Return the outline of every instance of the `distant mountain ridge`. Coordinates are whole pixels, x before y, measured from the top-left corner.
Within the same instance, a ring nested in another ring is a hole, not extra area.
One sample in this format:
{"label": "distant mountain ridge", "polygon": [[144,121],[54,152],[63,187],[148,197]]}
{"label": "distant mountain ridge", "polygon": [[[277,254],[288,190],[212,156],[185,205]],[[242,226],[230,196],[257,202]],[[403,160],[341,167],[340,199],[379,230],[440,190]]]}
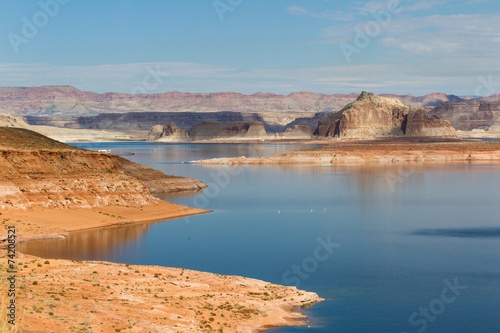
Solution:
{"label": "distant mountain ridge", "polygon": [[[0,113],[15,116],[29,116],[76,115],[83,116],[101,113],[152,112],[210,112],[229,111],[251,113],[285,113],[294,119],[288,119],[287,123],[305,114],[310,115],[341,110],[346,104],[353,102],[358,97],[359,93],[345,94],[323,94],[308,92],[295,92],[288,95],[281,95],[260,92],[250,95],[229,92],[211,93],[182,93],[176,91],[156,94],[138,95],[111,92],[102,94],[81,91],[71,86],[43,86],[41,87],[0,87]],[[476,98],[455,96],[442,93],[434,93],[424,96],[381,94],[380,96],[399,99],[404,105],[429,107],[450,101],[485,100],[500,100],[500,95]]]}

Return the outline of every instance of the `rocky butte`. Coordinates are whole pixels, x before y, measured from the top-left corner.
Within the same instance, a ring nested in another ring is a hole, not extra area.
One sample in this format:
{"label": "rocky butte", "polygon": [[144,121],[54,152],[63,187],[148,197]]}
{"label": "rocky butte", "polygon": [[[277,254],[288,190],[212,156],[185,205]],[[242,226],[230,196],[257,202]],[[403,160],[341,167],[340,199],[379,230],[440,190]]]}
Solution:
{"label": "rocky butte", "polygon": [[456,137],[456,133],[450,123],[436,116],[428,116],[422,107],[412,107],[404,105],[399,99],[377,96],[372,93],[362,92],[354,102],[348,104],[340,111],[333,113],[319,121],[317,133],[319,137],[360,138],[368,139],[372,138],[393,137]]}

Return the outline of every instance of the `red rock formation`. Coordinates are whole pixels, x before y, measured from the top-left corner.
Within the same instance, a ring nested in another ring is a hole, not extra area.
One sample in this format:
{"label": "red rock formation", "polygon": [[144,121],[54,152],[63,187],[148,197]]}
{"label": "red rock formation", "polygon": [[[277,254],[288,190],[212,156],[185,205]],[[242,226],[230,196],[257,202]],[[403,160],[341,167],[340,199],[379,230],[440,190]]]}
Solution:
{"label": "red rock formation", "polygon": [[408,111],[408,107],[402,104],[399,100],[381,97],[370,93],[363,92],[356,101],[347,105],[342,111],[339,122],[339,137],[353,137],[357,138],[372,137],[401,136],[404,133],[403,124]]}
{"label": "red rock formation", "polygon": [[148,137],[148,141],[174,141],[197,140],[202,140],[217,139],[221,138],[226,139],[236,138],[257,139],[268,137],[263,123],[259,121],[238,122],[228,123],[222,123],[214,121],[205,121],[191,127],[190,129],[181,129],[172,122],[171,124],[153,126],[150,131]]}
{"label": "red rock formation", "polygon": [[34,207],[61,208],[87,208],[114,205],[149,205],[159,202],[150,192],[169,192],[187,190],[197,190],[207,187],[201,182],[190,178],[170,176],[146,166],[134,163],[116,155],[78,149],[48,138],[26,129],[0,127],[0,209],[10,208],[23,209]]}
{"label": "red rock formation", "polygon": [[313,137],[314,132],[313,131],[309,125],[308,125],[302,124],[304,125],[295,125],[293,129],[292,128],[288,128],[285,130],[284,137],[293,138],[309,138]]}
{"label": "red rock formation", "polygon": [[446,120],[450,121],[451,125],[458,130],[469,131],[476,129],[488,130],[498,128],[500,125],[500,101],[463,101],[461,102],[447,102],[438,106],[428,113],[431,115],[436,115]]}
{"label": "red rock formation", "polygon": [[173,121],[169,124],[161,125],[156,125],[151,128],[148,134],[147,141],[155,141],[159,140],[163,138],[162,142],[163,141],[183,141],[189,138],[189,130],[179,128]]}
{"label": "red rock formation", "polygon": [[428,118],[423,108],[417,108],[410,111],[410,107],[403,105],[400,101],[396,99],[377,96],[371,93],[363,92],[356,101],[347,105],[344,109],[321,120],[318,125],[318,135],[322,137],[327,136],[337,136],[341,138],[364,138],[387,137],[396,137],[408,135],[408,127],[412,136],[455,136],[455,132],[448,121],[447,123],[438,117],[434,118]]}
{"label": "red rock formation", "polygon": [[411,106],[435,106],[448,101],[462,101],[463,98],[453,95],[449,95],[442,93],[434,93],[419,97],[417,97],[409,94],[405,95],[384,94],[378,95],[382,97],[394,98],[399,99],[403,104]]}
{"label": "red rock formation", "polygon": [[203,122],[194,126],[190,130],[190,138],[194,140],[199,140],[223,138],[228,138],[243,137],[247,138],[252,137],[258,137],[267,136],[264,126],[262,122],[243,122],[227,123],[227,124],[216,122]]}
{"label": "red rock formation", "polygon": [[[51,115],[55,113],[66,115],[100,112],[194,112],[234,111],[239,112],[288,112],[306,113],[329,112],[339,110],[345,105],[355,100],[358,94],[334,94],[330,95],[307,92],[297,92],[286,95],[259,92],[252,95],[226,92],[218,93],[182,93],[177,91],[158,94],[135,95],[111,92],[103,94],[82,91],[70,86],[46,86],[42,87],[12,88],[0,88],[0,113],[11,115],[29,115],[36,114]],[[409,95],[385,95],[399,99],[408,105],[434,106],[445,101],[460,101],[459,97],[451,95],[439,94],[432,94],[420,97]]]}
{"label": "red rock formation", "polygon": [[410,110],[407,117],[407,121],[405,133],[406,136],[415,137],[413,136],[422,137],[447,137],[456,136],[456,132],[454,128],[452,128],[449,121],[444,120],[439,117],[435,115],[430,116],[426,114],[425,110],[420,107],[410,108]]}
{"label": "red rock formation", "polygon": [[[47,125],[60,127],[129,130],[145,130],[157,124],[174,122],[185,129],[205,120],[225,122],[256,120],[265,122],[268,130],[276,131],[286,126],[290,128],[297,124],[308,124],[317,123],[315,118],[319,114],[337,111],[356,99],[356,94],[334,94],[330,95],[307,92],[298,92],[287,95],[281,95],[260,92],[250,95],[226,92],[220,93],[182,93],[177,91],[158,94],[133,95],[113,92],[102,94],[81,91],[71,86],[46,86],[42,87],[14,88],[0,88],[0,113],[15,116],[56,116],[58,119],[39,119],[36,124],[27,119],[30,125]],[[498,100],[500,95],[478,98],[460,97],[438,93],[418,97],[407,95],[380,95],[398,99],[406,105],[434,106],[447,101],[459,102],[465,100]],[[154,118],[160,118],[154,112],[164,115],[177,115],[182,112],[186,113],[184,117],[173,117],[152,122]],[[321,135],[335,130],[323,124],[320,129]],[[233,111],[235,115],[225,114],[220,117],[214,117],[213,114],[222,111]],[[193,116],[187,113],[194,114],[201,119],[195,122],[188,121]],[[476,128],[487,125],[478,122],[470,124]],[[125,113],[130,114],[123,118],[117,117]],[[230,118],[239,117],[243,119],[221,119],[225,117]],[[297,119],[301,119],[300,123],[292,123]],[[106,118],[112,112],[115,116]],[[98,112],[102,116],[94,117]]]}

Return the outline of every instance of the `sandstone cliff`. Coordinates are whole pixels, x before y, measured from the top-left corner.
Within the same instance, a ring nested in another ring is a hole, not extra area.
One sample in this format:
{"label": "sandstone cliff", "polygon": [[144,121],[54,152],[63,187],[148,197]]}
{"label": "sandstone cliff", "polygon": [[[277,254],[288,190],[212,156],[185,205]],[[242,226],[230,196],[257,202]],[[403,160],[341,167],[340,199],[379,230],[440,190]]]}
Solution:
{"label": "sandstone cliff", "polygon": [[30,127],[22,118],[14,117],[0,114],[0,127],[19,128],[24,128],[26,129]]}
{"label": "sandstone cliff", "polygon": [[[188,128],[203,121],[235,122],[240,121],[263,121],[268,132],[279,132],[284,130],[284,126],[291,123],[290,128],[296,125],[307,124],[312,126],[318,123],[317,114],[337,111],[356,99],[357,94],[320,94],[308,92],[298,92],[287,95],[280,95],[269,93],[257,93],[250,95],[235,93],[192,93],[170,92],[158,94],[136,95],[117,93],[98,94],[91,92],[84,92],[70,86],[46,86],[42,87],[12,88],[0,88],[0,113],[18,116],[26,116],[28,124],[37,125],[48,125],[60,127],[126,130],[147,130],[157,124],[175,122],[180,128]],[[456,96],[437,93],[419,97],[408,95],[385,95],[398,99],[407,105],[433,106],[446,101],[459,101],[464,99]],[[226,114],[219,118],[209,113],[231,111],[243,118],[237,119],[227,119],[232,115]],[[120,119],[119,114],[130,113],[125,117]],[[114,113],[116,116],[106,117],[108,113]],[[175,113],[185,113],[181,116],[176,116]],[[297,119],[302,119],[297,123],[292,123]]]}
{"label": "sandstone cliff", "polygon": [[466,131],[470,131],[475,129],[479,129],[487,131],[495,131],[499,129],[500,123],[500,101],[463,101],[461,102],[448,102],[441,104],[428,113],[430,114],[438,116],[446,120],[450,121],[451,125],[458,130]]}
{"label": "sandstone cliff", "polygon": [[112,205],[147,205],[156,203],[158,199],[152,196],[151,191],[164,192],[200,189],[206,187],[202,182],[182,177],[169,176],[145,166],[140,165],[111,154],[106,154],[75,148],[50,139],[39,134],[25,129],[11,128],[0,128],[0,208],[20,208],[25,209],[35,207],[60,208],[88,208]]}
{"label": "sandstone cliff", "polygon": [[189,140],[192,141],[218,139],[260,139],[268,136],[267,135],[264,124],[259,121],[224,123],[210,121],[204,121],[188,129],[181,129],[174,123],[153,126],[150,131],[148,137],[148,141],[167,142],[176,142]]}
{"label": "sandstone cliff", "polygon": [[[225,111],[248,112],[295,112],[304,113],[329,112],[338,110],[356,99],[357,94],[321,94],[309,92],[295,92],[288,95],[281,95],[260,92],[250,95],[226,92],[216,93],[193,93],[169,92],[157,94],[141,95],[133,95],[113,92],[102,94],[81,91],[71,86],[44,86],[40,87],[10,87],[0,88],[0,113],[12,115],[88,115],[113,112],[121,113],[126,112],[204,112]],[[404,103],[410,105],[433,106],[442,102],[464,100],[458,96],[435,93],[419,97],[409,95],[384,95],[399,99]]]}
{"label": "sandstone cliff", "polygon": [[[442,120],[438,117],[427,117],[423,108],[419,107],[409,107],[405,105],[397,99],[378,96],[363,91],[357,100],[347,105],[340,111],[332,114],[319,121],[318,125],[317,134],[321,137],[360,138],[392,137],[409,136],[455,136],[456,134],[450,123]],[[408,133],[406,129],[411,129]]]}
{"label": "sandstone cliff", "polygon": [[384,94],[380,94],[379,96],[391,98],[395,98],[399,100],[404,104],[410,106],[415,106],[432,107],[440,104],[444,102],[453,101],[459,101],[468,100],[471,98],[464,97],[460,97],[453,95],[449,95],[442,93],[433,93],[424,96],[418,97],[409,94],[405,95]]}
{"label": "sandstone cliff", "polygon": [[283,137],[288,138],[296,138],[303,139],[312,138],[314,134],[314,132],[310,126],[306,124],[301,124],[303,125],[295,125],[293,129],[288,127],[282,135]]}
{"label": "sandstone cliff", "polygon": [[148,134],[147,141],[156,141],[167,142],[172,141],[176,142],[188,140],[189,138],[189,130],[179,128],[173,121],[169,124],[161,125],[156,125],[151,128]]}
{"label": "sandstone cliff", "polygon": [[456,130],[451,126],[449,121],[441,119],[441,118],[435,115],[428,116],[424,109],[420,107],[415,108],[410,108],[407,118],[407,122],[405,132],[405,136],[430,137],[451,137],[456,136]]}
{"label": "sandstone cliff", "polygon": [[35,125],[30,125],[21,117],[15,117],[3,115],[0,115],[0,127],[22,128],[31,130],[56,140],[64,142],[99,141],[103,142],[118,141],[145,141],[147,134],[145,131],[131,131],[107,130],[85,129],[61,128],[51,126]]}
{"label": "sandstone cliff", "polygon": [[192,127],[190,130],[190,137],[194,140],[201,140],[222,138],[226,139],[231,138],[244,138],[248,139],[255,138],[260,138],[267,135],[263,122],[238,122],[225,124],[216,122],[206,122],[206,121]]}
{"label": "sandstone cliff", "polygon": [[363,92],[356,101],[347,105],[341,110],[341,114],[338,126],[339,136],[350,138],[400,136],[404,134],[404,122],[409,108],[396,99],[380,97],[370,93]]}

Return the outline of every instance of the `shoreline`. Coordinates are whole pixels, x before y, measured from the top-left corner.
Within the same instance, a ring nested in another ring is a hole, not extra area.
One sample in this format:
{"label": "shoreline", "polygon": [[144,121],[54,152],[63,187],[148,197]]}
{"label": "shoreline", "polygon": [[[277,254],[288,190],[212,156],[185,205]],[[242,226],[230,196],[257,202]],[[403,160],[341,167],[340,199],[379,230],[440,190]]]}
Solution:
{"label": "shoreline", "polygon": [[458,137],[387,137],[381,138],[377,137],[371,138],[349,138],[327,137],[281,137],[277,138],[271,135],[267,137],[247,138],[240,138],[236,137],[203,139],[191,140],[165,140],[147,141],[146,139],[138,140],[117,139],[108,141],[104,140],[83,139],[79,140],[67,140],[63,142],[69,144],[76,143],[114,143],[121,142],[136,143],[159,144],[182,144],[203,143],[212,144],[217,143],[246,144],[253,143],[257,144],[262,143],[279,143],[302,144],[343,144],[353,142],[364,142],[366,143],[384,141],[389,142],[393,141],[414,142],[446,142],[473,141],[485,139],[500,139],[500,132],[466,132],[462,131]]}
{"label": "shoreline", "polygon": [[[133,265],[96,261],[79,261],[59,259],[45,259],[17,252],[7,259],[7,253],[16,252],[15,243],[36,240],[64,238],[72,232],[84,230],[101,230],[108,227],[131,224],[140,225],[139,229],[149,228],[147,224],[204,213],[211,211],[173,204],[154,197],[151,193],[174,192],[182,190],[201,190],[208,185],[191,178],[170,176],[146,166],[134,163],[114,155],[80,150],[24,129],[2,129],[3,138],[1,183],[2,197],[0,247],[9,247],[0,261],[0,269],[9,272],[12,283],[0,282],[0,292],[5,296],[14,287],[17,305],[17,330],[37,332],[102,331],[107,332],[129,330],[133,332],[196,331],[252,332],[268,330],[275,327],[304,325],[305,315],[296,311],[299,307],[323,301],[317,294],[253,279],[165,267]],[[120,237],[113,235],[113,241],[120,241]],[[3,309],[7,307],[2,297],[1,305]],[[1,328],[7,316],[2,315]]]}
{"label": "shoreline", "polygon": [[[68,144],[77,143],[111,143],[122,142],[135,143],[158,144],[164,145],[173,144],[253,144],[285,143],[296,144],[320,144],[324,145],[339,144],[346,144],[354,142],[362,142],[366,143],[384,141],[390,142],[391,141],[401,140],[403,138],[375,138],[367,139],[345,138],[337,138],[327,137],[323,138],[318,137],[306,138],[273,138],[257,138],[251,139],[225,138],[215,139],[193,140],[151,141],[144,140],[140,141],[133,140],[131,141],[126,140],[118,141],[64,141]],[[444,138],[443,142],[454,141],[475,141],[483,139],[479,137],[458,137],[456,138]],[[429,141],[424,138],[414,138],[415,140],[409,138],[405,138],[408,142],[417,141]],[[441,140],[435,139],[437,143]],[[488,137],[483,138],[488,140]]]}
{"label": "shoreline", "polygon": [[[251,278],[202,272],[187,269],[158,266],[132,265],[99,261],[76,261],[60,259],[47,259],[19,253],[17,259],[19,263],[17,277],[21,284],[18,289],[17,304],[19,317],[18,328],[28,331],[65,333],[74,329],[86,328],[101,331],[162,332],[169,331],[188,332],[201,331],[214,332],[221,329],[225,332],[263,332],[278,327],[307,325],[306,317],[299,309],[323,301],[316,293],[302,291],[294,287],[282,286]],[[0,268],[5,269],[3,261]]]}
{"label": "shoreline", "polygon": [[[17,300],[21,320],[18,324],[23,330],[45,332],[67,332],[71,325],[84,320],[86,326],[107,331],[132,327],[123,324],[126,317],[133,328],[155,332],[171,329],[182,332],[202,330],[212,331],[209,325],[215,323],[226,332],[262,332],[285,326],[302,326],[308,323],[300,308],[324,301],[316,293],[303,291],[296,288],[278,285],[255,279],[153,265],[132,265],[100,261],[78,261],[62,259],[47,259],[18,252],[15,262],[19,262],[17,277],[23,283],[18,292]],[[0,218],[16,226],[16,234],[21,235],[28,230],[31,234],[19,237],[18,242],[59,238],[64,238],[72,232],[132,224],[146,224],[205,213],[212,211],[177,205],[162,200],[155,206],[80,208],[63,209],[47,208],[36,208],[24,211],[17,209],[4,210]],[[133,213],[125,218],[111,213]],[[68,226],[67,219],[71,215],[75,222]],[[137,280],[149,288],[137,288]],[[5,269],[6,260],[1,260],[0,269]],[[41,233],[43,227],[47,231],[61,229],[55,232]],[[80,315],[91,314],[86,321]],[[95,221],[96,213],[102,217]],[[167,317],[159,318],[159,312]],[[90,227],[86,222],[93,220]],[[42,284],[42,288],[33,285]],[[109,325],[116,322],[121,325]],[[0,289],[6,287],[0,284]]]}
{"label": "shoreline", "polygon": [[500,160],[500,142],[496,141],[491,142],[475,141],[435,142],[400,142],[374,141],[369,143],[365,142],[353,142],[319,147],[312,149],[307,149],[276,154],[266,157],[252,157],[220,158],[192,161],[190,162],[206,165],[303,165],[307,164],[314,165],[350,165],[355,166],[368,163],[382,165],[388,165],[400,163],[428,163],[458,161],[491,161]]}
{"label": "shoreline", "polygon": [[[71,232],[131,224],[153,223],[200,214],[212,212],[211,210],[206,210],[177,205],[161,200],[157,204],[138,206],[113,206],[90,208],[71,208],[67,209],[55,208],[31,208],[27,210],[15,209],[4,209],[0,218],[7,224],[15,224],[19,234],[18,242],[24,242],[33,240],[58,239],[67,237]],[[6,235],[0,234],[0,248],[4,248]],[[70,225],[68,221],[74,222]]]}

